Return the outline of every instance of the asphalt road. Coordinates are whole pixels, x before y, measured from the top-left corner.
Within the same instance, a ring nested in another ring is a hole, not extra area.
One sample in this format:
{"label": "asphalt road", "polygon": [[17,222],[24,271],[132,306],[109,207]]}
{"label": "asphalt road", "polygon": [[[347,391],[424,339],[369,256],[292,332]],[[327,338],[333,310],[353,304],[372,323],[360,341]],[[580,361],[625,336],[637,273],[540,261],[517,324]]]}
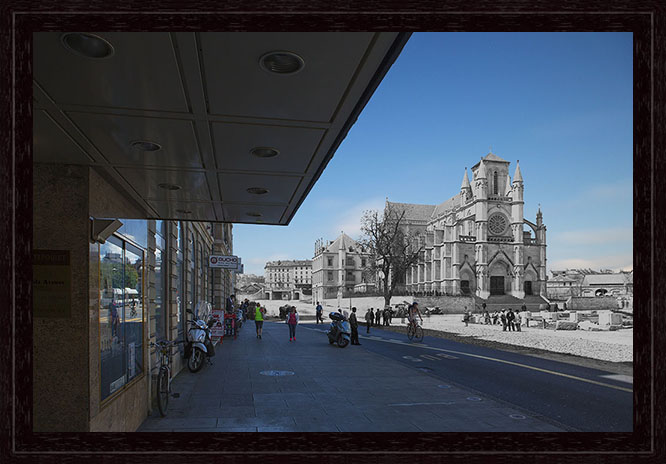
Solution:
{"label": "asphalt road", "polygon": [[[633,428],[633,398],[632,379],[609,372],[557,361],[437,338],[425,336],[421,343],[410,343],[405,333],[398,333],[372,328],[369,338],[365,332],[365,327],[360,327],[361,346],[351,349],[364,349],[402,363],[441,380],[444,388],[449,384],[475,391],[482,395],[523,410],[538,418],[542,417],[559,424],[571,431],[596,432],[631,432]],[[324,331],[328,325],[300,324],[304,327]]]}

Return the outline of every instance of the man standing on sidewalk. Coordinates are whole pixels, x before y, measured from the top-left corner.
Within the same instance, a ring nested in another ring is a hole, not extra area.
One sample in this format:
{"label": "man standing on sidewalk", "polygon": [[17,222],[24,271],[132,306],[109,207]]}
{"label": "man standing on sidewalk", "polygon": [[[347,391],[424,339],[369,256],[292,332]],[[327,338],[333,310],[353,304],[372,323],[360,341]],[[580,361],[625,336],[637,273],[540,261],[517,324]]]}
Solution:
{"label": "man standing on sidewalk", "polygon": [[358,340],[358,323],[356,315],[357,307],[352,307],[352,312],[349,318],[351,329],[351,345],[361,345]]}
{"label": "man standing on sidewalk", "polygon": [[319,301],[318,303],[317,301],[316,310],[316,324],[319,324],[319,322],[323,323],[322,312],[323,312],[323,308]]}
{"label": "man standing on sidewalk", "polygon": [[370,329],[371,323],[373,317],[372,308],[371,308],[366,312],[365,316],[366,326],[366,333],[370,333]]}

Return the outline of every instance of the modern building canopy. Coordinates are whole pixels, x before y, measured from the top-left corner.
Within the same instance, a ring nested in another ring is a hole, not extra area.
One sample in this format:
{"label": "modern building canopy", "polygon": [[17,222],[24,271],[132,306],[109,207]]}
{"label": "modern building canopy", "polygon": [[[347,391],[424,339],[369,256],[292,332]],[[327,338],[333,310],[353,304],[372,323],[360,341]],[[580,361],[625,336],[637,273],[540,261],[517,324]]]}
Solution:
{"label": "modern building canopy", "polygon": [[409,33],[313,33],[121,32],[61,33],[34,33],[34,162],[90,166],[131,198],[142,215],[128,209],[123,218],[162,219],[287,225],[409,38]]}

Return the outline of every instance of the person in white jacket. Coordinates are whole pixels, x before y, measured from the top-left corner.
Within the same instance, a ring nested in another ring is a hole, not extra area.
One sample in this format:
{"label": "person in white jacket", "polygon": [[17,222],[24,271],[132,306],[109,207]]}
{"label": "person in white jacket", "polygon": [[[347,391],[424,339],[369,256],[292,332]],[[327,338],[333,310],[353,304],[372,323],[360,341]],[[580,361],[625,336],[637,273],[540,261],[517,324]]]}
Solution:
{"label": "person in white jacket", "polygon": [[290,310],[286,318],[286,322],[289,328],[290,342],[295,341],[295,334],[296,326],[299,320],[299,316],[295,306],[291,306]]}

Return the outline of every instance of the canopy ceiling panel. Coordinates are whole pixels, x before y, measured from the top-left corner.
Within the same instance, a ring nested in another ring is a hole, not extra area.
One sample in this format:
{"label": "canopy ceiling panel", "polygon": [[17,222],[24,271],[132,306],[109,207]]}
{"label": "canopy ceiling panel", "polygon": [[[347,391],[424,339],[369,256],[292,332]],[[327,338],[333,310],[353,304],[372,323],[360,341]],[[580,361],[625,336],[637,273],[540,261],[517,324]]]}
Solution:
{"label": "canopy ceiling panel", "polygon": [[136,190],[142,197],[149,200],[212,201],[205,173],[196,171],[122,168],[116,169]]}
{"label": "canopy ceiling panel", "polygon": [[[199,149],[193,121],[188,120],[95,114],[75,112],[66,113],[109,162],[114,165],[125,165],[184,168],[204,168]],[[140,141],[158,141],[161,149],[154,151],[146,151],[141,149]]]}
{"label": "canopy ceiling panel", "polygon": [[243,218],[242,222],[251,223],[256,223],[275,224],[280,222],[284,213],[286,208],[283,206],[257,205],[243,205],[237,204],[225,203],[223,205],[225,217],[234,217]]}
{"label": "canopy ceiling panel", "polygon": [[33,142],[34,158],[36,162],[45,163],[51,163],[56,162],[71,164],[88,164],[95,161],[88,156],[85,150],[81,147],[65,133],[59,125],[50,117],[48,113],[42,110],[36,110],[33,114]]}
{"label": "canopy ceiling panel", "polygon": [[[273,172],[287,172],[304,174],[326,130],[322,128],[295,127],[222,123],[213,122],[212,127],[212,132],[218,168],[225,170],[235,170]],[[265,157],[251,156],[251,151],[257,147],[273,147],[276,151],[276,155],[272,157]]]}
{"label": "canopy ceiling panel", "polygon": [[287,225],[407,41],[409,33],[317,33],[117,32],[57,33],[34,33],[34,162],[91,165],[134,201],[136,208],[128,209],[126,218],[182,219]]}
{"label": "canopy ceiling panel", "polygon": [[[201,33],[206,82],[220,82],[220,85],[208,86],[210,110],[212,114],[325,122],[331,120],[367,49],[374,34],[361,32],[343,33],[338,32],[296,33]],[[260,58],[270,51],[291,51],[304,61],[303,69],[294,74],[282,75],[269,72],[257,65]],[[254,89],[248,94],[237,90],[248,87]]]}
{"label": "canopy ceiling panel", "polygon": [[[219,174],[219,180],[222,191],[222,199],[224,202],[241,203],[277,203],[287,205],[291,199],[294,192],[301,181],[301,177],[248,174],[235,174]],[[252,193],[253,189],[261,189],[256,193]]]}
{"label": "canopy ceiling panel", "polygon": [[96,34],[109,42],[114,48],[113,55],[105,59],[91,59],[73,53],[65,47],[62,40],[63,34],[56,32],[34,33],[33,50],[34,78],[37,83],[44,84],[53,100],[59,104],[181,112],[188,112],[188,105],[170,34],[165,32],[105,32]]}

